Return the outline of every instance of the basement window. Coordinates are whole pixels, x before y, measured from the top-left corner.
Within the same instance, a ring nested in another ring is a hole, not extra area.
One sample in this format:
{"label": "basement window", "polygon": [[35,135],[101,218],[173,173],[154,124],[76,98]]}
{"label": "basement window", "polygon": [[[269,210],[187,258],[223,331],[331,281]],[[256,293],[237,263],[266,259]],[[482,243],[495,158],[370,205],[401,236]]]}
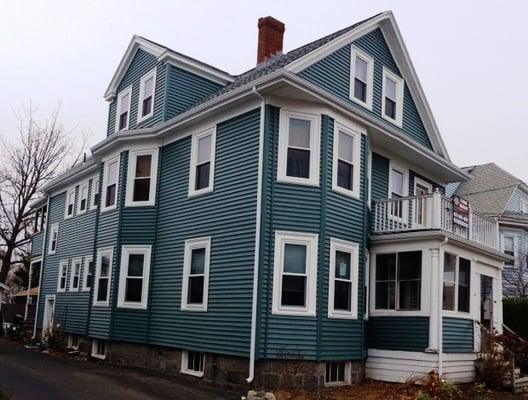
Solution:
{"label": "basement window", "polygon": [[189,351],[183,351],[182,358],[181,373],[191,375],[198,377],[203,377],[204,373],[205,355],[203,352]]}
{"label": "basement window", "polygon": [[349,362],[343,361],[336,362],[326,362],[325,386],[337,386],[350,384],[351,380],[351,367]]}
{"label": "basement window", "polygon": [[106,345],[106,341],[101,339],[93,339],[92,344],[92,357],[93,357],[101,359],[105,359],[106,357],[106,350],[107,352]]}
{"label": "basement window", "polygon": [[79,348],[79,337],[78,335],[70,334],[68,337],[68,348],[76,350],[80,349]]}

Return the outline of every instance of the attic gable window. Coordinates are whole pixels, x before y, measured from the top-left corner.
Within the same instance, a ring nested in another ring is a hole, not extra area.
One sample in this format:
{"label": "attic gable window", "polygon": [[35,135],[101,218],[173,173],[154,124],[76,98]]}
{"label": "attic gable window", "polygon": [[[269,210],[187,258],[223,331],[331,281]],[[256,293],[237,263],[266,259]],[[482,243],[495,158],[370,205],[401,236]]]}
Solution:
{"label": "attic gable window", "polygon": [[153,116],[154,112],[154,100],[156,80],[156,69],[154,69],[142,77],[140,83],[139,106],[138,118],[138,122],[145,120]]}
{"label": "attic gable window", "polygon": [[130,107],[132,92],[132,87],[130,86],[118,94],[116,112],[116,132],[119,131],[124,130],[129,128],[130,111]]}
{"label": "attic gable window", "polygon": [[351,85],[350,90],[350,99],[357,103],[362,105],[368,109],[372,109],[373,85],[373,74],[374,60],[364,52],[356,48],[352,47],[351,54],[350,73],[351,71],[350,82]]}
{"label": "attic gable window", "polygon": [[403,118],[403,99],[404,83],[403,79],[385,68],[383,70],[382,110],[382,117],[392,122],[401,127]]}

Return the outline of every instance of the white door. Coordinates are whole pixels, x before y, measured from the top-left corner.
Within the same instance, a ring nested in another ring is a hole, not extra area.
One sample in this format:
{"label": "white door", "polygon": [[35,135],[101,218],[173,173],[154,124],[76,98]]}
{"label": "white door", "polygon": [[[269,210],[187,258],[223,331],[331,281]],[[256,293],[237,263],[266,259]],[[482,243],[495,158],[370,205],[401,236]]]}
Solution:
{"label": "white door", "polygon": [[429,203],[431,199],[425,196],[432,193],[432,185],[418,178],[415,178],[414,189],[414,194],[417,198],[414,205],[414,224],[419,227],[423,227],[427,226],[428,218],[428,214],[430,207]]}
{"label": "white door", "polygon": [[55,302],[55,295],[48,295],[45,299],[45,304],[43,320],[43,334],[46,335],[53,329],[54,316]]}

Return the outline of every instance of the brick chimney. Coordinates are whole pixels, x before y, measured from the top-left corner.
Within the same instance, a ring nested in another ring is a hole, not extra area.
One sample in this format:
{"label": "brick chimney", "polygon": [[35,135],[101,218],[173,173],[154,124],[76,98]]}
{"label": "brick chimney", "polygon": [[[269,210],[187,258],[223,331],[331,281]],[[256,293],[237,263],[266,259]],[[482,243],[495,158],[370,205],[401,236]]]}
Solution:
{"label": "brick chimney", "polygon": [[267,17],[259,18],[258,23],[259,32],[258,39],[258,47],[257,64],[259,64],[278,53],[282,53],[283,45],[283,37],[285,29],[285,24],[277,20],[270,16]]}

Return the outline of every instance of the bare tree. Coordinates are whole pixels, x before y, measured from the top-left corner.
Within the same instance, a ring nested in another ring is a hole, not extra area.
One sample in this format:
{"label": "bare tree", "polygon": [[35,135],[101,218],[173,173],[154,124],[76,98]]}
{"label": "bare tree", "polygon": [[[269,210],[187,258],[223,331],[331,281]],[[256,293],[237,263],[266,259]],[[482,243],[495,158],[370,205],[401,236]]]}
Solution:
{"label": "bare tree", "polygon": [[515,297],[524,297],[528,296],[528,254],[521,252],[515,255],[514,265],[505,265],[503,272],[503,279],[505,295]]}
{"label": "bare tree", "polygon": [[28,245],[32,231],[32,214],[30,206],[33,201],[37,199],[43,186],[64,169],[65,165],[72,165],[80,158],[81,151],[75,151],[76,146],[71,133],[65,130],[59,119],[60,107],[56,108],[47,120],[42,122],[36,118],[36,109],[31,104],[16,114],[18,121],[18,140],[12,143],[3,138],[0,151],[0,282],[4,283],[12,266],[18,263],[17,256],[23,257],[23,252],[18,251]]}

